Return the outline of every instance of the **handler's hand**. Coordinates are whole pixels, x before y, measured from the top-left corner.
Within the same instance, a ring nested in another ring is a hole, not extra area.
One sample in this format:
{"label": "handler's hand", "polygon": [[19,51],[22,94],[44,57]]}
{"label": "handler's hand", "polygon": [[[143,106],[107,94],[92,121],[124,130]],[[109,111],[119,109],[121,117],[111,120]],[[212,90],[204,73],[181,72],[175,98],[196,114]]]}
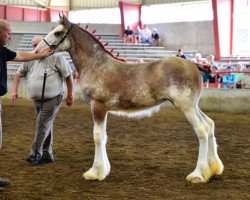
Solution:
{"label": "handler's hand", "polygon": [[54,51],[50,49],[47,49],[37,54],[40,54],[41,58],[45,58],[53,54],[54,52]]}
{"label": "handler's hand", "polygon": [[18,96],[18,93],[16,91],[12,91],[11,98],[12,103],[13,103],[17,100]]}
{"label": "handler's hand", "polygon": [[70,107],[73,103],[74,102],[74,98],[72,94],[71,95],[67,95],[66,100],[66,105]]}

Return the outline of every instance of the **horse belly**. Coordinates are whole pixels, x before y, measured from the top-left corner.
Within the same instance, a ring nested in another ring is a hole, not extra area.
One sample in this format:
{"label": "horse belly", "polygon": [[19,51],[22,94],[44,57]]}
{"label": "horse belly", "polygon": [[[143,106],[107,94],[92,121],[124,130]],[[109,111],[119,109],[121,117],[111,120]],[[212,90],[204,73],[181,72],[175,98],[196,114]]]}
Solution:
{"label": "horse belly", "polygon": [[149,117],[153,114],[159,111],[162,104],[158,104],[160,105],[155,105],[150,107],[134,108],[135,109],[130,108],[126,109],[114,109],[109,111],[109,113],[120,116],[122,116],[130,118],[138,118]]}

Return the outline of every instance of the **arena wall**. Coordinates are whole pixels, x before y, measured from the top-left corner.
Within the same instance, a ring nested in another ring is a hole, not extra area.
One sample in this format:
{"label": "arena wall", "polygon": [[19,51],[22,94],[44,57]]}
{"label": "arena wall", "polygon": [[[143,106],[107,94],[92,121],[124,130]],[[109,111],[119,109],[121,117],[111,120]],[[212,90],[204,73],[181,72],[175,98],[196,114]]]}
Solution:
{"label": "arena wall", "polygon": [[[204,111],[222,112],[237,113],[250,113],[250,90],[248,89],[232,89],[234,90],[226,89],[209,89],[205,88],[203,92],[201,98],[200,104],[200,108]],[[25,98],[29,99],[25,78],[20,82],[19,89],[19,97],[21,98]],[[81,93],[80,86],[80,84],[75,84],[74,87],[74,96],[76,101],[79,100],[83,100]],[[2,98],[10,98],[11,96],[11,92],[12,84],[13,80],[8,80],[8,84],[9,92]],[[167,102],[166,106],[172,106],[172,104]]]}
{"label": "arena wall", "polygon": [[[52,30],[52,28],[56,26],[57,24],[58,23],[48,22],[27,22],[11,21],[12,29],[13,29],[12,32],[15,33],[23,33],[27,34],[31,33],[40,34],[46,34]],[[116,35],[120,35],[121,27],[121,25],[117,24],[88,24],[89,26],[89,30],[97,29],[96,30],[96,34],[101,34]],[[87,25],[85,24],[81,24],[81,27],[85,27]]]}
{"label": "arena wall", "polygon": [[159,31],[159,33],[162,38],[163,45],[166,49],[175,50],[182,48],[185,50],[197,50],[203,55],[208,55],[212,53],[213,54],[215,53],[214,42],[214,38],[213,21],[198,21],[194,22],[182,22],[170,23],[152,24],[148,25],[150,29],[155,28]]}

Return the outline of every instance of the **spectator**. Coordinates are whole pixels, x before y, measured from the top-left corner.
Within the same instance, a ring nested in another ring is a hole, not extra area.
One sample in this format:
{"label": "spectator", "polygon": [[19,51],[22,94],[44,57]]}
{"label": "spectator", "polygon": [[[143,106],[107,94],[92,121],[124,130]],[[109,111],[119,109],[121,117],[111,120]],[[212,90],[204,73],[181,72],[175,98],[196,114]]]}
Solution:
{"label": "spectator", "polygon": [[136,63],[138,63],[139,64],[144,62],[142,58],[138,58],[136,61]]}
{"label": "spectator", "polygon": [[213,66],[212,67],[212,72],[209,77],[209,83],[217,83],[215,82],[221,83],[222,81],[222,80],[221,76],[217,73],[216,73],[218,69],[215,65]]}
{"label": "spectator", "polygon": [[[196,53],[195,56],[195,58],[191,60],[194,62],[201,65],[209,63],[208,62],[204,57],[203,59],[200,53]],[[208,83],[210,78],[210,74],[202,73],[203,83]]]}
{"label": "spectator", "polygon": [[[2,145],[2,123],[1,119],[2,107],[1,96],[4,96],[7,92],[7,66],[6,62],[9,61],[30,61],[32,60],[44,58],[51,55],[53,53],[51,50],[47,50],[41,53],[16,52],[12,51],[5,47],[6,43],[10,41],[11,37],[11,26],[9,22],[5,20],[1,19],[0,20],[0,71],[0,149]],[[0,191],[4,190],[2,187],[6,186],[10,184],[10,181],[6,179],[1,179],[0,177]]]}
{"label": "spectator", "polygon": [[183,49],[178,49],[177,55],[175,56],[185,59],[187,59],[183,51]]}
{"label": "spectator", "polygon": [[217,71],[218,68],[218,65],[215,61],[215,56],[212,54],[211,53],[208,57],[208,62],[211,67],[215,67]]}
{"label": "spectator", "polygon": [[130,28],[130,26],[127,26],[127,29],[124,30],[124,34],[123,41],[125,43],[132,43],[133,41],[133,36],[134,38],[133,32]]}
{"label": "spectator", "polygon": [[209,83],[209,81],[211,77],[211,75],[206,73],[202,73],[203,83]]}
{"label": "spectator", "polygon": [[161,40],[158,32],[156,28],[155,28],[153,29],[152,30],[152,36],[151,34],[152,38],[152,46],[160,46],[160,42]]}
{"label": "spectator", "polygon": [[141,38],[142,43],[147,44],[145,43],[151,44],[152,40],[152,34],[151,30],[146,26],[148,25],[144,25],[144,27],[142,31]]}
{"label": "spectator", "polygon": [[137,43],[140,44],[141,42],[141,37],[142,31],[139,25],[138,25],[134,34],[134,41],[137,45]]}
{"label": "spectator", "polygon": [[235,74],[231,73],[231,67],[227,67],[228,74],[227,74],[224,76],[223,77],[224,88],[231,89],[235,88],[236,86],[237,78]]}
{"label": "spectator", "polygon": [[193,62],[197,63],[198,64],[208,64],[208,61],[204,58],[201,57],[203,56],[199,53],[196,53],[195,55],[195,59],[194,57]]}
{"label": "spectator", "polygon": [[242,81],[241,82],[243,87],[242,88],[246,89],[250,89],[250,65],[247,65],[246,68],[245,72],[246,72],[248,73],[244,73],[243,78],[242,76]]}
{"label": "spectator", "polygon": [[[67,91],[66,104],[70,107],[73,103],[73,86],[71,70],[69,65],[65,58],[60,53],[56,53],[48,58],[43,60],[29,62],[19,67],[14,80],[11,98],[14,103],[18,97],[18,85],[21,77],[27,77],[28,89],[30,97],[33,101],[36,115],[35,138],[31,148],[30,156],[25,160],[33,164],[38,164],[49,163],[54,161],[52,148],[53,140],[53,123],[56,115],[63,101],[64,91],[64,82],[66,82],[67,87]],[[42,36],[35,36],[32,40],[32,46],[35,48],[42,39]],[[47,71],[47,78],[45,84],[44,82],[45,71]],[[43,89],[44,84],[46,89]],[[43,97],[43,91],[44,90],[44,98]]]}
{"label": "spectator", "polygon": [[241,64],[236,64],[235,72],[236,71],[234,74],[236,75],[237,79],[237,81],[236,86],[240,88],[241,88],[241,84],[242,78],[244,74],[245,73],[241,73],[242,69],[242,68]]}

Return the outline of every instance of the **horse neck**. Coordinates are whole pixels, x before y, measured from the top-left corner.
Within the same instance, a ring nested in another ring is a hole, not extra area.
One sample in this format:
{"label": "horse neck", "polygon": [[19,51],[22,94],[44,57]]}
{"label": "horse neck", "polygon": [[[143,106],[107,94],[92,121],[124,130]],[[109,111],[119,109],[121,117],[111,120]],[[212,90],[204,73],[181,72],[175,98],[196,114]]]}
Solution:
{"label": "horse neck", "polygon": [[85,70],[96,68],[103,66],[105,63],[110,62],[113,58],[104,51],[101,47],[93,38],[83,31],[78,27],[75,27],[72,31],[73,33],[70,39],[71,44],[71,48],[69,49],[69,53],[79,73],[84,73]]}

